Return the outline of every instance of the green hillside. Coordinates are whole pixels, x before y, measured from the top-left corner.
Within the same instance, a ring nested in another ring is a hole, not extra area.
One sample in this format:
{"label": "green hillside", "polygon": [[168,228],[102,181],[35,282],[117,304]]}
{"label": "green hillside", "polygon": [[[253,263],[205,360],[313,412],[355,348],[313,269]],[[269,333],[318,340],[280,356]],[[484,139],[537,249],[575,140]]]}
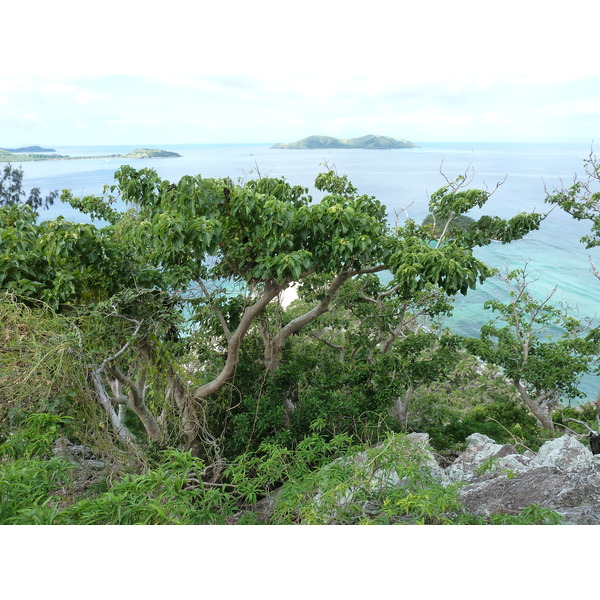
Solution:
{"label": "green hillside", "polygon": [[324,136],[314,135],[292,143],[280,143],[271,147],[275,149],[320,149],[329,148],[352,149],[396,149],[413,148],[417,146],[414,143],[404,139],[398,139],[386,136],[379,136],[370,134],[358,138],[346,139]]}

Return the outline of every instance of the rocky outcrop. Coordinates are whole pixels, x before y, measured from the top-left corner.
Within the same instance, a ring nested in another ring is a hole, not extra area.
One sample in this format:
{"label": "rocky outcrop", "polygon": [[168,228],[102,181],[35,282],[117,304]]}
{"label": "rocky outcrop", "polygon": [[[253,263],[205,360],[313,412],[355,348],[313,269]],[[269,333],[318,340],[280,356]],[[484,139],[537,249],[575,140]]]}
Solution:
{"label": "rocky outcrop", "polygon": [[600,524],[600,456],[596,459],[590,449],[569,435],[547,442],[542,446],[537,454],[529,453],[520,456],[510,445],[499,445],[480,433],[467,437],[468,448],[445,472],[450,480],[467,482],[458,492],[466,512],[478,516],[487,516],[494,513],[517,514],[530,505],[536,504],[555,511],[562,516],[564,524]]}
{"label": "rocky outcrop", "polygon": [[[589,448],[572,436],[566,435],[545,443],[536,454],[530,451],[519,453],[511,444],[498,444],[487,436],[475,433],[467,438],[467,448],[446,468],[441,467],[429,445],[429,435],[420,433],[413,433],[406,436],[394,436],[385,442],[365,451],[338,459],[322,469],[320,481],[327,489],[318,489],[313,497],[315,508],[325,514],[327,523],[337,523],[338,511],[355,506],[358,515],[378,515],[382,505],[376,499],[380,490],[411,485],[409,473],[421,470],[427,478],[432,477],[446,487],[455,484],[462,509],[466,514],[482,517],[498,514],[518,515],[530,507],[537,505],[558,513],[563,524],[600,524],[600,455],[593,455]],[[283,488],[279,488],[258,503],[255,510],[260,522],[267,522],[275,510]],[[329,471],[333,482],[345,481],[347,485],[327,486]]]}
{"label": "rocky outcrop", "polygon": [[75,445],[66,438],[62,437],[56,440],[53,450],[54,456],[75,464],[79,466],[94,470],[101,470],[105,467],[105,463],[95,458],[90,447],[83,445]]}
{"label": "rocky outcrop", "polygon": [[497,444],[491,439],[484,435],[476,433],[467,438],[468,444],[466,451],[457,458],[452,465],[446,468],[445,472],[450,482],[470,481],[486,471],[508,469],[520,472],[526,470],[532,458],[532,453],[520,455],[512,445],[503,445]]}

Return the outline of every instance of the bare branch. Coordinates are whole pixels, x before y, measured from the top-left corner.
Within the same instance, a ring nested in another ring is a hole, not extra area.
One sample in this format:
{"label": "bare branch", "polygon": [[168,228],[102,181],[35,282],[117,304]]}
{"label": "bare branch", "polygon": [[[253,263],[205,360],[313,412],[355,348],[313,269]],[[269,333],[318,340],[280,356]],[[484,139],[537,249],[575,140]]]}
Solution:
{"label": "bare branch", "polygon": [[312,338],[321,342],[335,350],[342,351],[344,350],[344,347],[340,345],[333,344],[333,343],[314,333],[310,333],[312,334],[309,334]]}
{"label": "bare branch", "polygon": [[589,259],[591,266],[592,273],[593,273],[596,278],[600,279],[600,273],[597,269],[593,261],[591,256],[590,255]]}
{"label": "bare branch", "polygon": [[594,431],[586,422],[572,418],[568,418],[564,420],[566,421],[564,422],[574,422],[584,426],[588,431],[590,433],[594,435],[598,435],[598,432]]}
{"label": "bare branch", "polygon": [[131,337],[127,342],[117,353],[112,356],[107,357],[96,370],[100,375],[104,370],[110,361],[111,362],[115,360],[125,353],[133,341],[135,340],[144,321],[137,321],[127,318],[127,320],[137,323],[136,329],[135,330]]}
{"label": "bare branch", "polygon": [[531,449],[522,443],[518,441],[516,437],[507,428],[494,418],[490,417],[487,417],[486,421],[492,421],[494,422],[507,432],[513,439],[514,445],[516,446],[520,446],[533,453],[535,453]]}
{"label": "bare branch", "polygon": [[227,340],[231,337],[231,333],[227,323],[219,307],[214,302],[210,293],[201,279],[198,279],[197,281],[206,297],[213,310],[217,316],[222,327]]}

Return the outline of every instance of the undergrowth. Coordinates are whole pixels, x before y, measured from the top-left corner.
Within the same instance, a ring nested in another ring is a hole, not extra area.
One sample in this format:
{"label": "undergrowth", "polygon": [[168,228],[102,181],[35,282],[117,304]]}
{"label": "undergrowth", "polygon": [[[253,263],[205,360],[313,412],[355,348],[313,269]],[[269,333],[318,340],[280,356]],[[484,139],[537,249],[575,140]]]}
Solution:
{"label": "undergrowth", "polygon": [[140,474],[125,473],[114,483],[93,497],[82,497],[65,507],[60,494],[69,481],[74,465],[51,455],[53,443],[69,420],[55,415],[35,414],[29,416],[21,430],[10,436],[0,447],[0,524],[162,525],[229,524],[435,524],[543,524],[560,522],[557,514],[541,506],[533,505],[517,515],[494,515],[484,518],[467,515],[461,507],[457,485],[443,486],[433,471],[435,465],[420,442],[401,434],[389,434],[376,447],[356,446],[346,433],[327,439],[315,431],[292,449],[273,443],[264,443],[255,451],[245,453],[227,465],[218,481],[207,480],[207,464],[187,452],[170,449],[162,452],[153,467]]}

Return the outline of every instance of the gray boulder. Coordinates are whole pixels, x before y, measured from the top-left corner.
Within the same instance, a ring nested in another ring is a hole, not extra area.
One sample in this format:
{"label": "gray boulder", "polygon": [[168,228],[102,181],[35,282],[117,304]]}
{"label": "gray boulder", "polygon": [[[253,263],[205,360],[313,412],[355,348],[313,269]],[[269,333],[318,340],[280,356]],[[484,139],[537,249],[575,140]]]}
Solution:
{"label": "gray boulder", "polygon": [[490,474],[468,484],[459,490],[459,496],[467,513],[479,516],[488,516],[493,513],[519,514],[525,508],[533,504],[538,504],[546,508],[553,510],[562,516],[564,524],[600,524],[600,474],[596,469],[585,472],[563,471],[547,466],[542,466],[527,470],[512,477],[501,474]]}
{"label": "gray boulder", "polygon": [[468,483],[459,490],[459,496],[467,512],[477,516],[487,516],[493,513],[519,514],[523,509],[534,504],[553,510],[562,516],[564,524],[600,524],[600,461],[595,458],[588,447],[568,435],[546,442],[535,456],[505,454],[494,463],[495,468],[483,474],[472,468],[477,466],[476,458],[499,456],[507,451],[505,446],[503,451],[487,437],[476,434],[470,441],[467,451],[457,460],[458,464],[452,472],[453,476],[467,475],[462,480]]}
{"label": "gray boulder", "polygon": [[410,440],[411,444],[418,452],[421,458],[421,465],[427,469],[430,475],[439,480],[445,485],[449,484],[450,480],[447,475],[445,470],[439,465],[433,453],[429,444],[429,434],[425,433],[409,433],[406,437]]}
{"label": "gray boulder", "polygon": [[75,464],[81,467],[86,467],[93,470],[102,470],[105,466],[104,462],[94,458],[92,448],[82,445],[76,445],[72,443],[65,437],[61,437],[56,440],[53,451],[54,456]]}
{"label": "gray boulder", "polygon": [[561,437],[547,442],[540,448],[537,455],[531,462],[531,468],[546,467],[550,467],[565,471],[585,471],[593,467],[595,463],[594,456],[589,448],[571,436],[565,435]]}
{"label": "gray boulder", "polygon": [[450,482],[470,481],[488,471],[495,471],[506,470],[520,472],[527,469],[532,457],[528,455],[520,455],[512,445],[508,444],[503,445],[495,443],[492,439],[482,434],[475,433],[467,437],[468,446],[464,453],[459,456],[445,471],[447,478]]}

